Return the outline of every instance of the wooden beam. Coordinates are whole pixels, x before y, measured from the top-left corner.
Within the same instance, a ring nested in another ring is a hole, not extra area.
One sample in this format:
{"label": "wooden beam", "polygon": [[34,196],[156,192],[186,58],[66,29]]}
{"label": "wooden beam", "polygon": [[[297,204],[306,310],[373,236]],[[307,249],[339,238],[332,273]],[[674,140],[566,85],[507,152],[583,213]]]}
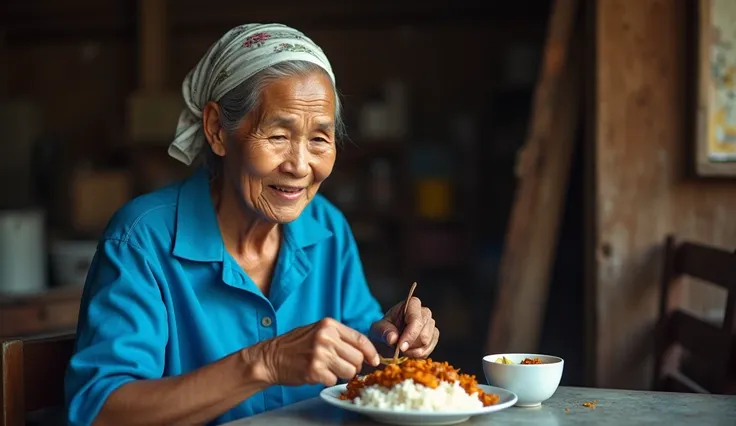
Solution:
{"label": "wooden beam", "polygon": [[538,346],[561,215],[564,210],[564,204],[580,111],[580,60],[578,52],[572,55],[571,40],[578,12],[578,2],[574,0],[556,0],[553,6],[543,60],[543,66],[535,92],[528,139],[520,155],[516,173],[519,180],[506,236],[504,253],[501,260],[498,293],[492,315],[486,353],[510,351],[535,351]]}
{"label": "wooden beam", "polygon": [[128,98],[128,137],[131,142],[157,145],[164,144],[168,145],[173,138],[179,116],[184,105],[179,90],[171,90],[167,83],[169,62],[169,21],[167,0],[140,0],[139,69],[139,88]]}
{"label": "wooden beam", "polygon": [[0,97],[6,96],[7,92],[8,84],[7,82],[9,78],[8,75],[8,70],[9,56],[6,50],[7,48],[7,32],[6,27],[0,26]]}
{"label": "wooden beam", "polygon": [[147,92],[158,92],[163,89],[167,75],[168,57],[167,41],[168,31],[167,0],[142,0],[138,2],[140,7],[139,72],[139,82],[140,88]]}
{"label": "wooden beam", "polygon": [[581,24],[584,56],[583,63],[584,82],[583,111],[583,147],[582,151],[583,173],[583,269],[584,279],[583,283],[584,359],[584,366],[583,385],[589,387],[595,387],[597,343],[597,320],[596,251],[597,245],[595,236],[596,230],[596,206],[595,190],[596,186],[595,153],[596,116],[597,112],[595,67],[596,59],[596,11],[597,5],[595,1],[583,3],[582,17],[583,21]]}

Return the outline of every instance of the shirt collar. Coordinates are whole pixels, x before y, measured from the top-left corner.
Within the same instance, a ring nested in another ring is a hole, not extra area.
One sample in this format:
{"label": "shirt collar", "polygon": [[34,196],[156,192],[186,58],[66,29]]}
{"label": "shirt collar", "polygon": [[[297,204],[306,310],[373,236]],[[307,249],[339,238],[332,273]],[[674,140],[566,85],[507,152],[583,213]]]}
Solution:
{"label": "shirt collar", "polygon": [[[210,193],[209,173],[203,166],[183,182],[180,188],[177,206],[177,220],[174,239],[173,254],[178,257],[194,261],[212,262],[217,261],[223,261],[225,250]],[[311,210],[308,205],[300,216],[295,220],[284,225],[284,235],[290,245],[302,249],[316,244],[334,235],[311,214]]]}
{"label": "shirt collar", "polygon": [[284,235],[295,246],[301,249],[314,245],[330,237],[334,234],[329,230],[311,214],[311,210],[308,205],[301,214],[293,221],[284,225]]}

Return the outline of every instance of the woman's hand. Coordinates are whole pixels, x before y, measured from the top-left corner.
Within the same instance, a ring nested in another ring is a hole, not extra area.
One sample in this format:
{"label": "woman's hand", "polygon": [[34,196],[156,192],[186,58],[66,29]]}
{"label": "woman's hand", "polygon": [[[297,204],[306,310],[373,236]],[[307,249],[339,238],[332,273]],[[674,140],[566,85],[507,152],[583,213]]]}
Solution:
{"label": "woman's hand", "polygon": [[375,367],[379,364],[379,356],[375,347],[368,337],[332,319],[328,318],[307,326],[301,327],[283,335],[263,342],[254,347],[263,358],[266,378],[269,384],[289,385],[322,384],[329,386],[335,385],[339,379],[350,380],[361,371],[364,361]]}
{"label": "woman's hand", "polygon": [[[431,309],[422,306],[421,301],[413,296],[409,301],[406,316],[403,315],[404,307],[404,302],[397,304],[386,313],[383,319],[373,324],[371,328],[371,336],[380,341],[393,346],[399,342],[401,352],[411,358],[425,358],[429,356],[437,345],[439,337],[439,331],[435,326],[435,321],[432,317]],[[403,333],[399,333],[403,324]]]}

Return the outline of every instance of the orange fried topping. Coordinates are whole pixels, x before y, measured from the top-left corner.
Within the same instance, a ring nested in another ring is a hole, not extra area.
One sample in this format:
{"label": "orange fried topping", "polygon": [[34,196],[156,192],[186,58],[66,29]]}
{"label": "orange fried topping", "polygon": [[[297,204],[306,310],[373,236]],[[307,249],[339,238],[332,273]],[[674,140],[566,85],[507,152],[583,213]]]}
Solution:
{"label": "orange fried topping", "polygon": [[382,369],[362,377],[357,376],[348,382],[346,392],[340,395],[340,399],[347,400],[352,400],[358,397],[361,389],[375,385],[390,388],[408,379],[412,380],[416,383],[434,389],[438,387],[441,381],[452,383],[458,381],[460,386],[470,395],[476,393],[484,406],[491,406],[498,402],[499,396],[495,394],[486,394],[480,389],[474,375],[462,374],[446,362],[435,362],[430,359],[410,359],[400,364],[387,365]]}
{"label": "orange fried topping", "polygon": [[535,364],[543,364],[543,362],[538,358],[526,358],[519,364],[524,364],[528,365]]}
{"label": "orange fried topping", "polygon": [[595,401],[589,402],[587,401],[582,404],[585,407],[595,409],[597,405],[598,401],[597,400],[593,400]]}

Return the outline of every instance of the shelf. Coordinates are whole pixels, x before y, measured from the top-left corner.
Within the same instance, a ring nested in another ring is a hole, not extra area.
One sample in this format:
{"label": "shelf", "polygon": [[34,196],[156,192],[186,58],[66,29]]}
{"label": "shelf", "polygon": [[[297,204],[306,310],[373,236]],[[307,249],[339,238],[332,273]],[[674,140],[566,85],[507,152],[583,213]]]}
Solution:
{"label": "shelf", "polygon": [[32,295],[3,295],[0,305],[0,338],[27,336],[57,332],[72,332],[76,326],[83,286],[50,289],[44,292]]}

